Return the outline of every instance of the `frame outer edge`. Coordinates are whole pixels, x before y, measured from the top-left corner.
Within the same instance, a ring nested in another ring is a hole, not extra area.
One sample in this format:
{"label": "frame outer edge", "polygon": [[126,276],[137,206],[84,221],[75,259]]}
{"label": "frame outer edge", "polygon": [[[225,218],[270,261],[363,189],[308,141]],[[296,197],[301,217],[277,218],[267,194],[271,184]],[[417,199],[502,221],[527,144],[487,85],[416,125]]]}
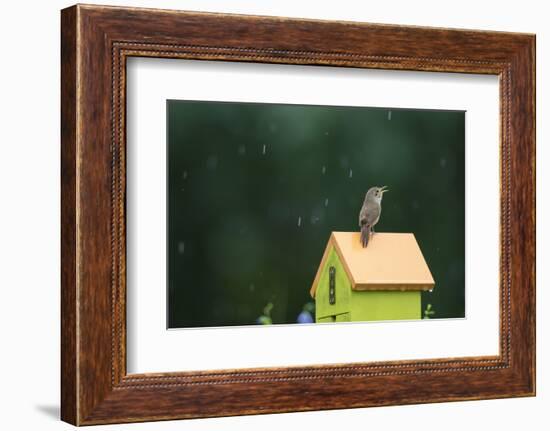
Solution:
{"label": "frame outer edge", "polygon": [[528,126],[530,131],[529,136],[529,140],[531,148],[531,157],[529,161],[529,165],[530,173],[529,178],[532,183],[532,190],[528,197],[530,201],[531,209],[531,215],[530,220],[532,228],[531,232],[533,240],[530,250],[529,258],[531,263],[530,274],[532,278],[532,283],[529,287],[529,295],[531,310],[529,323],[530,327],[530,343],[531,341],[529,372],[530,381],[529,390],[529,395],[536,396],[536,392],[537,388],[536,383],[536,238],[536,191],[537,187],[536,174],[536,35],[532,35],[528,40],[528,59],[527,63],[530,68],[530,75],[526,78],[530,89],[528,104],[530,104],[531,114],[531,122]]}
{"label": "frame outer edge", "polygon": [[61,392],[60,415],[62,420],[74,425],[79,424],[78,387],[78,337],[77,316],[78,312],[77,289],[77,206],[78,193],[77,186],[77,135],[78,65],[78,6],[72,6],[61,11],[61,176],[61,329]]}
{"label": "frame outer edge", "polygon": [[527,117],[528,124],[526,125],[528,132],[529,159],[527,160],[529,172],[527,176],[531,188],[527,198],[531,214],[529,218],[530,224],[530,229],[527,234],[533,240],[529,243],[528,258],[529,270],[531,279],[531,283],[525,290],[529,296],[528,300],[529,304],[529,327],[530,345],[527,351],[529,352],[528,389],[527,394],[531,396],[536,396],[537,388],[537,358],[536,313],[537,309],[536,304],[536,284],[537,262],[536,258],[537,224],[537,207],[536,203],[537,187],[536,164],[537,160],[536,155],[537,146],[536,129],[536,96],[537,92],[536,87],[537,83],[536,78],[537,60],[536,53],[536,35],[532,35],[527,38],[526,59],[525,63],[527,68],[526,84],[528,89],[527,100],[526,102],[529,107],[531,115]]}
{"label": "frame outer edge", "polygon": [[511,211],[512,236],[510,240],[510,276],[512,301],[511,306],[512,324],[510,358],[514,375],[514,382],[518,396],[536,396],[536,300],[535,296],[536,276],[536,205],[535,150],[536,146],[535,131],[535,72],[536,68],[535,35],[530,35],[525,37],[521,46],[516,49],[512,58],[510,70],[511,78],[511,113],[509,137],[512,141],[511,148],[510,186],[512,190],[510,211]]}
{"label": "frame outer edge", "polygon": [[[105,10],[101,6],[76,6],[62,11],[62,117],[62,257],[61,327],[62,343],[62,419],[75,425],[250,414],[449,401],[531,395],[534,391],[534,314],[529,314],[514,331],[515,346],[528,350],[513,356],[514,368],[498,366],[494,371],[481,367],[469,377],[473,386],[445,396],[436,390],[408,397],[396,392],[393,398],[353,401],[362,392],[367,396],[377,384],[405,382],[415,389],[413,378],[404,380],[404,375],[373,377],[366,386],[361,374],[348,376],[354,380],[333,383],[345,398],[326,404],[326,380],[340,377],[333,372],[314,380],[304,376],[313,399],[295,406],[288,402],[304,393],[283,373],[279,379],[225,379],[224,384],[215,388],[206,381],[193,381],[183,386],[157,382],[148,387],[141,385],[126,387],[120,383],[116,370],[115,351],[105,349],[116,337],[114,322],[106,313],[125,297],[107,295],[107,259],[96,251],[106,249],[108,230],[104,224],[91,223],[94,216],[107,214],[107,205],[96,205],[89,200],[92,193],[98,185],[104,198],[107,181],[116,175],[107,171],[106,131],[92,127],[99,122],[106,126],[109,109],[103,92],[108,72],[108,64],[92,61],[94,53],[106,59],[113,42],[136,30],[123,23],[133,18],[142,27],[156,24],[144,19],[144,13],[159,14],[153,10],[121,8]],[[166,20],[157,25],[159,43],[190,40],[190,45],[177,47],[202,51],[195,54],[203,59],[224,59],[223,50],[235,50],[239,55],[226,57],[232,61],[254,61],[248,51],[257,51],[271,62],[295,63],[295,57],[278,56],[267,43],[272,35],[255,36],[264,46],[253,50],[240,43],[251,35],[239,36],[227,46],[208,51],[210,38],[219,39],[235,26],[238,30],[253,24],[251,17],[233,16],[205,36],[198,35],[193,31],[197,15],[174,11],[166,16],[181,16],[181,20]],[[534,37],[521,40],[525,35],[502,35],[502,50],[491,62],[502,62],[513,57],[528,81],[517,88],[526,109],[533,117],[520,123],[530,132],[521,141],[526,147],[517,162],[526,170],[531,166],[530,176],[517,181],[527,185],[524,195],[518,199],[522,207],[534,212],[534,106],[534,59]],[[522,284],[527,286],[512,295],[517,304],[527,304],[529,310],[534,309],[534,218],[533,212],[520,234],[529,240],[520,250],[527,250],[518,271],[527,277]],[[453,70],[458,71],[456,63],[442,59],[428,67],[425,52],[431,47],[422,42],[413,51],[414,62],[407,63],[399,56],[384,64],[373,62],[379,68],[422,70],[447,70],[445,64],[453,64]],[[293,24],[294,33],[300,35],[315,23],[292,19],[261,17],[271,25]],[[480,48],[472,57],[476,67],[461,66],[460,71],[493,73],[493,65],[478,56],[485,50]],[[242,394],[265,388],[276,402],[260,405]],[[452,380],[453,376],[427,369],[424,374],[436,384]],[[498,37],[491,33],[467,33],[481,47]],[[326,59],[316,57],[312,64],[342,64],[328,49]],[[293,41],[280,49],[303,59],[303,53]],[[374,32],[388,32],[386,27],[364,25]],[[97,274],[90,274],[90,269],[100,269],[102,279],[97,282]],[[204,14],[208,21],[216,22],[218,15]],[[521,142],[516,137],[517,129],[512,127],[513,143]],[[175,28],[172,21],[190,25]],[[321,41],[339,51],[339,45]],[[359,38],[356,28],[349,39]],[[349,54],[353,59],[360,55],[356,50]],[[415,29],[416,32],[430,33],[429,29]],[[116,271],[118,263],[116,259],[110,263]],[[521,66],[517,58],[530,64]],[[358,67],[367,67],[368,59]],[[90,74],[98,80],[86,79]],[[348,382],[356,384],[357,392]],[[518,107],[517,99],[511,105]]]}
{"label": "frame outer edge", "polygon": [[531,375],[533,380],[532,395],[536,396],[537,387],[536,380],[536,279],[536,218],[536,191],[537,187],[536,172],[536,85],[536,35],[533,35],[530,47],[530,54],[532,61],[532,74],[531,78],[533,85],[533,93],[531,98],[533,121],[532,134],[533,151],[531,164],[533,184],[532,201],[533,207],[532,212],[533,234],[534,240],[533,249],[533,257],[532,272],[533,282],[532,305],[534,312],[531,318],[533,347],[532,364],[532,370]]}

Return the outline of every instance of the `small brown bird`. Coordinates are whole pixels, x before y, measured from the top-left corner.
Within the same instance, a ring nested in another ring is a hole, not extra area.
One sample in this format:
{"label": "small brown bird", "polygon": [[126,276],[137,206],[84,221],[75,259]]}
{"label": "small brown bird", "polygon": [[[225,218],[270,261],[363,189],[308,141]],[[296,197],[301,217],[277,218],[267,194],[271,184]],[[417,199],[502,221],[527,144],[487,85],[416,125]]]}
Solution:
{"label": "small brown bird", "polygon": [[360,240],[363,247],[367,247],[371,232],[374,233],[374,226],[378,223],[381,213],[381,205],[383,194],[389,190],[385,187],[387,186],[379,187],[375,186],[370,188],[367,192],[361,209],[359,215],[359,224],[361,232]]}

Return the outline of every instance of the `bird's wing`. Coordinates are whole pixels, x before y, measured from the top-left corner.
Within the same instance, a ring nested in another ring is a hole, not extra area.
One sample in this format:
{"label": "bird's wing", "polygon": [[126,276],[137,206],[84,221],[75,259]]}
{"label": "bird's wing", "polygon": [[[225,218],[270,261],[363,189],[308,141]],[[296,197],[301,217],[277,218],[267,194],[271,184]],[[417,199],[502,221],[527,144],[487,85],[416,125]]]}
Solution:
{"label": "bird's wing", "polygon": [[359,214],[359,226],[363,226],[363,225],[367,224],[368,216],[367,211],[367,207],[366,202],[365,202],[362,207]]}
{"label": "bird's wing", "polygon": [[374,202],[367,202],[365,206],[365,210],[366,224],[368,224],[372,226],[378,221],[380,214],[381,207],[378,203]]}

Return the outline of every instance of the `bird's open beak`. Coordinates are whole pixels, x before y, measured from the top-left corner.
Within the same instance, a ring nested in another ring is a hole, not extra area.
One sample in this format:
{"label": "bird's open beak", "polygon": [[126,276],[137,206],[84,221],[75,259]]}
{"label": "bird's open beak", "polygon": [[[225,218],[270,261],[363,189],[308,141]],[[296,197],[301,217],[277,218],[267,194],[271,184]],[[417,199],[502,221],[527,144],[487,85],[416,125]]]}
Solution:
{"label": "bird's open beak", "polygon": [[383,186],[380,191],[382,192],[380,193],[384,193],[389,191],[389,189],[387,189],[387,186]]}

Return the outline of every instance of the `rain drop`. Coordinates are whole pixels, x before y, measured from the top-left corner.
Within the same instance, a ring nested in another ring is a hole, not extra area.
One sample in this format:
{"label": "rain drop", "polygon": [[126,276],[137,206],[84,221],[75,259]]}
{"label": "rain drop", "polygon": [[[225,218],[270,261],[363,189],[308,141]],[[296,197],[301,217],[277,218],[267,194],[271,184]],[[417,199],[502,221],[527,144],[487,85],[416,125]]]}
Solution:
{"label": "rain drop", "polygon": [[349,174],[349,178],[352,178],[353,173],[352,169],[350,169]]}
{"label": "rain drop", "polygon": [[325,207],[328,207],[329,200],[327,197],[325,200]]}
{"label": "rain drop", "polygon": [[447,163],[447,162],[446,158],[441,158],[440,161],[440,166],[441,168],[445,168]]}
{"label": "rain drop", "polygon": [[322,169],[322,174],[324,175],[326,172],[326,166],[323,166]]}
{"label": "rain drop", "polygon": [[392,111],[390,110],[388,111],[388,115],[387,117],[389,121],[391,121],[392,113]]}
{"label": "rain drop", "polygon": [[340,166],[343,168],[347,168],[349,165],[349,160],[347,156],[342,156],[340,159]]}
{"label": "rain drop", "polygon": [[217,156],[213,155],[207,159],[207,163],[206,163],[208,171],[209,170],[216,170],[218,163],[218,161]]}
{"label": "rain drop", "polygon": [[187,177],[187,171],[183,171],[182,178],[185,180]]}
{"label": "rain drop", "polygon": [[431,289],[427,292],[432,293],[433,291],[433,289]]}
{"label": "rain drop", "polygon": [[265,155],[266,153],[266,144],[263,145],[262,154]]}
{"label": "rain drop", "polygon": [[178,242],[178,253],[180,254],[184,254],[185,248],[185,243],[183,241],[179,241],[181,242]]}
{"label": "rain drop", "polygon": [[298,217],[298,221],[297,224],[299,228],[301,225],[301,216]]}

